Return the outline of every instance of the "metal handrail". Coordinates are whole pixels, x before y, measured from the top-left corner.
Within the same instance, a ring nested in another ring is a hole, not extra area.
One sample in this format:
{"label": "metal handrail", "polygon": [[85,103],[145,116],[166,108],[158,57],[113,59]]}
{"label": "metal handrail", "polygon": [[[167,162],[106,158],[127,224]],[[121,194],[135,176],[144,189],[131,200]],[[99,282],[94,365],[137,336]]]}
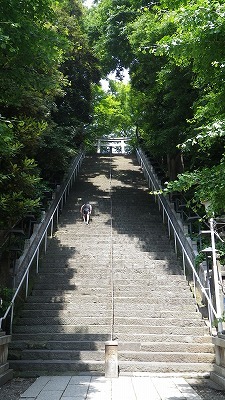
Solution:
{"label": "metal handrail", "polygon": [[163,221],[165,224],[165,216],[167,220],[169,236],[171,236],[171,230],[173,233],[175,250],[177,254],[177,248],[179,244],[182,254],[183,265],[184,273],[186,277],[186,265],[185,261],[187,262],[192,271],[193,276],[194,288],[194,295],[196,300],[195,286],[197,281],[199,285],[200,289],[205,296],[208,303],[209,312],[210,332],[212,329],[212,324],[211,315],[213,314],[216,319],[220,317],[214,307],[212,303],[211,299],[201,281],[196,271],[195,266],[195,255],[176,217],[173,212],[170,204],[165,196],[159,192],[163,189],[162,188],[153,169],[143,151],[139,147],[136,151],[138,161],[143,171],[144,175],[148,182],[150,188],[155,194],[155,198],[158,202],[159,210],[162,211],[163,217]]}
{"label": "metal handrail", "polygon": [[84,157],[84,153],[82,152],[77,155],[73,161],[67,174],[59,190],[46,215],[34,237],[32,243],[28,249],[20,266],[21,274],[21,279],[19,275],[19,283],[9,306],[5,312],[4,316],[0,317],[0,331],[2,327],[2,323],[6,318],[11,310],[10,327],[10,335],[12,332],[12,327],[14,315],[14,311],[15,301],[25,280],[26,282],[25,296],[28,297],[29,274],[32,263],[36,256],[36,271],[38,274],[39,264],[39,258],[40,248],[44,238],[44,249],[46,253],[47,247],[47,241],[49,226],[51,230],[50,233],[50,237],[52,237],[54,228],[54,217],[56,220],[56,226],[58,223],[59,213],[62,209],[65,203],[66,203],[67,197],[74,182]]}

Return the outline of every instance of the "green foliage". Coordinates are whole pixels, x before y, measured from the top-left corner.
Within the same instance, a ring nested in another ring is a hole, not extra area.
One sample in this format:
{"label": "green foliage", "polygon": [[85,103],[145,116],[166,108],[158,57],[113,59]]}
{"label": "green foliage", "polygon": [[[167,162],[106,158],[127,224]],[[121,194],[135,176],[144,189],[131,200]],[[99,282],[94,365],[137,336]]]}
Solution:
{"label": "green foliage", "polygon": [[[177,0],[172,2],[167,0],[151,3],[142,1],[128,0],[115,1],[111,0],[103,0],[91,11],[88,23],[88,31],[92,36],[94,46],[104,64],[103,70],[108,72],[113,68],[129,67],[132,91],[136,94],[136,105],[135,122],[145,150],[160,160],[167,160],[168,176],[176,181],[169,183],[166,191],[186,191],[196,207],[201,208],[201,202],[207,199],[211,201],[211,212],[219,214],[224,212],[224,155],[225,139],[224,134],[225,74],[224,23],[225,3],[221,0],[199,0],[195,1]],[[119,15],[126,7],[126,14],[122,20]]]}
{"label": "green foliage", "polygon": [[29,212],[37,210],[40,206],[45,186],[60,182],[68,166],[72,156],[76,153],[78,147],[83,140],[85,124],[90,123],[91,107],[91,84],[98,81],[100,77],[96,59],[92,53],[83,26],[83,8],[80,0],[64,0],[60,2],[53,0],[24,0],[19,2],[15,0],[2,0],[0,6],[1,21],[0,26],[0,181],[0,214],[1,228],[8,228]]}
{"label": "green foliage", "polygon": [[6,287],[0,286],[0,317],[2,317],[9,306],[10,305],[13,294],[13,293],[12,289]]}
{"label": "green foliage", "polygon": [[133,113],[130,104],[130,85],[110,80],[109,84],[109,88],[106,93],[100,86],[96,85],[93,86],[93,122],[90,127],[92,137],[113,136],[113,137],[130,136],[134,135],[134,122]]}
{"label": "green foliage", "polygon": [[169,182],[165,190],[165,193],[176,191],[182,191],[186,192],[191,190],[192,195],[191,202],[197,209],[201,207],[204,202],[209,201],[210,203],[210,207],[208,211],[208,215],[212,215],[214,212],[217,216],[223,213],[225,209],[225,163],[223,159],[220,164],[216,165],[211,168],[204,168],[190,172],[186,172],[178,176],[177,180]]}

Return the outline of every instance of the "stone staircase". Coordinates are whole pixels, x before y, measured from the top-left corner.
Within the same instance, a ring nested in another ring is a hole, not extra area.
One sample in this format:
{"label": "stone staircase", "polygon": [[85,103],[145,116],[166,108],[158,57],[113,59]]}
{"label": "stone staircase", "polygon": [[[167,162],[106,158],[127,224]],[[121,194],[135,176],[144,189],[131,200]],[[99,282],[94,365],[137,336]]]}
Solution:
{"label": "stone staircase", "polygon": [[[9,354],[10,366],[18,375],[33,376],[55,374],[104,373],[105,341],[117,338],[119,345],[119,373],[154,373],[207,374],[212,370],[214,359],[214,350],[207,327],[196,307],[191,291],[182,274],[154,200],[148,193],[145,180],[135,158],[130,156],[113,156],[110,162],[110,156],[89,156],[84,161],[80,175],[69,197],[60,219],[58,230],[49,242],[47,254],[42,259],[40,271],[32,291],[14,328]],[[93,206],[92,220],[88,226],[81,221],[79,210],[81,205],[88,200]]]}

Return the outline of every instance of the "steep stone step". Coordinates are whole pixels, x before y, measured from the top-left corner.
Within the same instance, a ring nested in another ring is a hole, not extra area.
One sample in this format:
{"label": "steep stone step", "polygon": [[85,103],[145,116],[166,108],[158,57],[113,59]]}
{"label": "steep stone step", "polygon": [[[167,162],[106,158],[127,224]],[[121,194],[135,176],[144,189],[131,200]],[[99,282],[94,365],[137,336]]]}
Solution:
{"label": "steep stone step", "polygon": [[[182,341],[175,342],[161,342],[155,341],[153,342],[120,342],[118,349],[120,355],[123,351],[132,352],[146,352],[150,353],[152,352],[156,353],[161,352],[161,353],[176,352],[180,353],[184,352],[189,353],[202,353],[210,353],[214,355],[214,347],[211,343],[207,342],[199,343],[186,343]],[[101,341],[81,340],[80,341],[64,340],[56,341],[58,340],[41,341],[35,340],[35,343],[31,340],[26,341],[22,340],[18,340],[10,344],[11,354],[12,357],[12,348],[13,350],[13,355],[18,354],[17,358],[21,358],[20,357],[20,350],[36,350],[80,350],[98,350],[105,351],[105,343]],[[17,349],[19,352],[16,353]]]}
{"label": "steep stone step", "polygon": [[[128,351],[120,351],[119,356],[120,362],[126,361],[149,362],[166,362],[195,363],[213,362],[215,358],[215,355],[210,353],[198,353],[176,352],[154,352],[138,351],[134,352]],[[92,360],[97,361],[105,361],[105,355],[104,351],[95,350],[89,351],[79,350],[63,350],[23,350],[21,354],[21,359],[28,360],[72,360],[88,361]]]}
{"label": "steep stone step", "polygon": [[54,341],[48,340],[50,341],[41,341],[35,340],[35,342],[31,341],[17,340],[10,345],[11,352],[11,356],[14,355],[13,359],[19,359],[21,356],[21,350],[27,350],[31,349],[32,350],[36,349],[47,350],[77,350],[81,351],[82,350],[105,351],[105,343],[102,341],[94,341],[88,340],[72,341],[66,340]]}
{"label": "steep stone step", "polygon": [[176,352],[151,352],[141,351],[133,352],[125,351],[119,353],[120,362],[126,361],[137,362],[153,362],[184,363],[213,363],[215,360],[215,355],[211,353],[198,353]]}
{"label": "steep stone step", "polygon": [[[46,295],[32,296],[27,299],[28,303],[57,303],[62,303],[69,304],[73,302],[80,305],[81,299],[83,304],[92,302],[93,303],[106,303],[111,304],[111,296],[109,292],[107,295],[104,292],[102,295],[98,294],[89,294],[78,296],[78,294],[68,293],[69,294],[55,295]],[[174,305],[175,307],[178,303],[184,307],[187,305],[193,305],[193,298],[185,296],[183,299],[176,295],[166,298],[161,294],[159,293],[157,299],[154,295],[142,299],[142,303],[147,306],[148,305],[162,305],[167,308]],[[127,306],[137,307],[140,303],[141,298],[137,298],[137,296],[126,295],[128,296],[115,296],[114,299],[115,306],[122,304]]]}
{"label": "steep stone step", "polygon": [[[97,319],[95,316],[75,316],[71,313],[67,316],[62,316],[60,315],[56,317],[47,316],[45,317],[38,316],[35,318],[28,318],[24,317],[16,323],[18,327],[25,324],[27,326],[31,325],[31,326],[48,324],[49,323],[52,325],[80,325],[84,326],[97,325],[110,325],[111,321],[111,317],[109,312],[109,316],[103,316],[99,315]],[[115,317],[114,322],[116,327],[123,325],[131,326],[136,325],[144,325],[149,327],[155,326],[164,327],[169,325],[170,327],[177,326],[185,326],[189,323],[189,327],[199,327],[201,322],[196,318],[192,320],[187,319],[179,317],[173,318],[146,318],[142,318],[138,316],[136,318],[128,317]],[[205,325],[204,321],[202,321],[202,325]]]}
{"label": "steep stone step", "polygon": [[111,320],[111,316],[103,316],[99,315],[98,319],[94,316],[87,316],[83,317],[79,316],[75,316],[71,314],[67,316],[62,317],[64,316],[50,317],[51,316],[43,317],[29,318],[23,317],[23,319],[19,321],[18,320],[17,326],[23,326],[25,323],[27,327],[30,325],[34,327],[35,326],[40,324],[41,325],[50,323],[52,325],[58,325],[62,326],[77,325],[85,326],[100,325],[106,325],[110,326]]}
{"label": "steep stone step", "polygon": [[[63,318],[70,318],[72,315],[85,317],[91,315],[92,318],[107,316],[109,315],[110,309],[109,305],[106,307],[101,307],[90,308],[89,305],[81,307],[80,305],[76,305],[78,306],[68,310],[64,309],[60,310],[52,309],[54,310],[42,310],[44,309],[34,310],[35,309],[30,310],[24,309],[21,313],[22,318],[38,318],[42,317]],[[142,319],[147,318],[154,318],[171,319],[169,318],[177,319],[177,311],[150,311],[148,307],[145,309],[138,310],[130,309],[129,312],[129,318],[133,318],[137,317]],[[201,316],[196,311],[192,312],[184,311],[182,315],[179,315],[180,319],[200,320]],[[116,316],[120,318],[124,318],[124,310],[116,310]]]}
{"label": "steep stone step", "polygon": [[32,325],[27,326],[23,325],[20,326],[18,325],[14,327],[14,332],[17,333],[25,333],[23,334],[30,333],[62,333],[73,334],[77,333],[94,334],[105,335],[105,334],[109,335],[111,331],[111,326],[109,325],[91,325],[87,326],[79,325],[58,325],[60,324],[55,325],[51,324],[52,325],[38,325],[30,326]]}
{"label": "steep stone step", "polygon": [[204,374],[208,373],[213,370],[213,364],[208,362],[198,363],[200,362],[194,363],[170,362],[164,361],[166,362],[155,362],[157,361],[146,363],[148,362],[126,361],[120,361],[120,373],[127,372],[125,373],[141,372],[158,374],[159,373],[168,373],[172,375],[174,374],[189,373],[193,376],[193,373],[197,374],[200,373]]}
{"label": "steep stone step", "polygon": [[[153,295],[152,297],[148,296],[148,298],[144,298],[143,301],[144,304],[155,304],[153,305],[162,304],[168,309],[171,305],[177,305],[179,301],[179,304],[184,306],[193,304],[193,298],[185,296],[185,298],[181,298],[181,297],[175,295],[168,298],[165,298],[161,292],[157,298]],[[114,299],[115,306],[117,306],[117,304],[131,304],[136,307],[137,303],[138,305],[140,301],[136,296],[128,295],[130,296],[115,296]]]}
{"label": "steep stone step", "polygon": [[[125,295],[126,293],[133,294],[140,293],[144,298],[146,293],[150,294],[156,294],[162,291],[165,293],[165,296],[170,296],[170,294],[174,294],[179,293],[180,296],[187,294],[189,297],[190,291],[190,287],[182,283],[178,285],[172,285],[169,287],[163,284],[161,285],[161,289],[159,292],[159,288],[155,288],[154,283],[149,281],[139,285],[136,281],[128,284],[120,285],[114,285],[114,291],[115,295]],[[82,281],[81,283],[75,280],[73,284],[70,279],[70,283],[59,282],[49,283],[36,283],[35,288],[34,295],[40,295],[40,293],[48,295],[52,290],[56,294],[60,295],[63,294],[74,293],[75,296],[78,291],[79,294],[84,292],[95,291],[97,286],[97,281],[84,282],[86,283],[82,285]],[[110,279],[106,280],[99,280],[99,292],[111,292]],[[96,284],[96,286],[93,285]]]}
{"label": "steep stone step", "polygon": [[181,343],[177,342],[172,343],[172,342],[167,343],[165,342],[159,342],[161,343],[156,342],[150,343],[152,342],[147,342],[145,343],[141,343],[140,349],[143,353],[143,351],[150,352],[160,352],[164,353],[175,352],[181,353],[185,351],[186,352],[190,354],[193,353],[197,354],[200,353],[200,354],[207,353],[212,353],[214,357],[214,346],[210,343],[198,343],[186,343],[186,347],[182,341]]}
{"label": "steep stone step", "polygon": [[76,375],[81,372],[85,372],[103,374],[105,369],[105,362],[103,361],[88,360],[84,361],[80,360],[11,360],[10,363],[11,367],[16,371],[17,375],[21,376],[30,377],[38,377],[44,375],[48,376],[51,375],[58,375],[63,374],[72,375]]}
{"label": "steep stone step", "polygon": [[[111,325],[85,325],[87,326],[79,325],[62,325],[58,324],[54,325],[52,324],[48,326],[44,325],[31,325],[27,326],[23,325],[19,325],[15,326],[14,331],[16,333],[80,333],[84,332],[89,334],[109,334],[111,331]],[[133,341],[133,335],[138,334],[162,334],[181,335],[184,331],[183,326],[173,326],[167,325],[163,326],[153,325],[152,326],[146,325],[122,325],[114,327],[114,333],[121,341],[121,335],[126,334],[130,336],[130,340]],[[185,329],[186,334],[191,335],[203,335],[208,333],[208,328],[205,326],[186,326]]]}
{"label": "steep stone step", "polygon": [[[105,362],[99,361],[85,360],[87,361],[73,360],[21,360],[17,361],[15,360],[10,363],[13,369],[22,376],[31,377],[37,377],[43,375],[54,375],[65,374],[66,370],[68,375],[76,375],[79,373],[88,371],[90,373],[104,374],[105,370]],[[166,373],[173,374],[188,373],[193,374],[193,372],[201,374],[205,374],[213,370],[213,364],[209,363],[184,363],[152,362],[122,361],[120,363],[120,373],[129,373],[138,372],[143,373],[144,370],[147,373]]]}
{"label": "steep stone step", "polygon": [[[40,273],[17,323],[13,328],[13,339],[10,349],[10,364],[19,375],[33,376],[54,374],[105,373],[104,353],[105,341],[110,340],[112,332],[112,286],[114,293],[114,315],[113,338],[117,338],[119,345],[119,367],[121,372],[177,372],[182,373],[197,372],[208,373],[214,361],[214,355],[208,328],[197,309],[192,293],[183,276],[177,259],[153,198],[149,194],[143,176],[137,163],[132,157],[115,157],[111,160],[107,157],[86,157],[79,179],[72,190],[60,218],[58,229],[53,238],[48,240],[47,252],[40,261]],[[84,225],[80,217],[80,207],[86,200],[93,200],[93,213],[90,225]],[[110,164],[112,175],[112,196],[110,199]],[[112,205],[112,220],[110,214]]]}
{"label": "steep stone step", "polygon": [[[111,277],[109,273],[107,276],[99,274],[97,279],[95,274],[91,275],[87,274],[81,273],[83,274],[78,273],[73,277],[67,277],[62,275],[54,274],[46,274],[39,276],[39,277],[35,286],[38,289],[42,288],[43,289],[49,287],[49,289],[54,286],[59,288],[61,284],[61,286],[67,285],[65,290],[68,289],[79,288],[85,281],[85,287],[90,286],[90,285],[95,286],[98,284],[103,287],[110,287],[111,283]],[[118,289],[126,286],[128,289],[135,286],[140,288],[149,287],[155,287],[156,283],[156,279],[154,276],[147,274],[144,278],[137,275],[137,279],[130,273],[131,279],[124,277],[124,279],[120,276],[117,277],[121,279],[113,279],[114,287]],[[187,288],[190,292],[190,288],[185,281],[181,279],[174,279],[168,280],[171,288]],[[169,287],[165,285],[165,280],[161,279],[157,279],[157,283],[161,282],[162,288]],[[48,283],[50,281],[55,283]]]}
{"label": "steep stone step", "polygon": [[[45,347],[49,341],[59,341],[63,344],[64,342],[79,341],[83,342],[84,341],[100,341],[104,342],[110,340],[111,334],[109,333],[90,333],[86,332],[70,333],[44,332],[34,333],[30,332],[26,333],[14,333],[13,337],[14,341],[9,345],[12,346],[18,342],[24,341],[25,345],[32,346],[32,348],[37,347],[44,343]],[[126,333],[120,333],[120,343],[127,343],[128,347],[132,343],[139,343],[139,346],[141,346],[145,343],[153,342],[160,347],[164,343],[172,344],[175,343],[181,343],[186,350],[188,344],[193,343],[198,345],[203,343],[208,345],[210,349],[212,344],[211,337],[207,333],[199,335],[181,334],[172,334],[166,332],[159,335],[157,333],[153,334],[149,333],[133,333],[131,339],[131,336],[125,332]]]}
{"label": "steep stone step", "polygon": [[[100,312],[108,311],[111,304],[111,300],[108,302],[101,303],[93,302],[86,302],[81,305],[80,303],[58,303],[49,302],[45,303],[35,303],[27,302],[24,306],[23,311],[21,311],[21,316],[25,313],[32,313],[33,316],[37,312],[41,312],[45,313],[45,309],[48,316],[48,312],[68,312],[66,311],[78,312],[83,310],[87,310],[92,316],[92,312]],[[170,310],[165,309],[164,304],[159,304],[155,305],[153,304],[137,303],[135,306],[135,310],[133,305],[128,303],[129,304],[116,304],[115,310],[117,314],[126,312],[130,316],[132,315],[132,311],[136,315],[137,312],[142,312],[146,315],[146,313],[157,315],[162,317],[171,316],[175,316],[180,312],[180,308],[177,304],[173,305],[170,305]],[[193,303],[185,306],[185,310],[182,312],[186,315],[190,314],[192,318],[201,318],[199,311],[198,313],[196,307]]]}

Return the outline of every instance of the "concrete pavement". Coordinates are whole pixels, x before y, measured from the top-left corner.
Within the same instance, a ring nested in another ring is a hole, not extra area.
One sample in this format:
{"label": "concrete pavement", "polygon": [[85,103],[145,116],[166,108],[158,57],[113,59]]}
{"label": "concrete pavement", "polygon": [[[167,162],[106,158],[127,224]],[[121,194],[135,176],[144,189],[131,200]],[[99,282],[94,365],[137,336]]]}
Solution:
{"label": "concrete pavement", "polygon": [[21,396],[21,400],[149,400],[201,400],[201,398],[191,387],[183,377],[165,377],[143,376],[120,376],[112,379],[99,376],[88,376],[40,376]]}

